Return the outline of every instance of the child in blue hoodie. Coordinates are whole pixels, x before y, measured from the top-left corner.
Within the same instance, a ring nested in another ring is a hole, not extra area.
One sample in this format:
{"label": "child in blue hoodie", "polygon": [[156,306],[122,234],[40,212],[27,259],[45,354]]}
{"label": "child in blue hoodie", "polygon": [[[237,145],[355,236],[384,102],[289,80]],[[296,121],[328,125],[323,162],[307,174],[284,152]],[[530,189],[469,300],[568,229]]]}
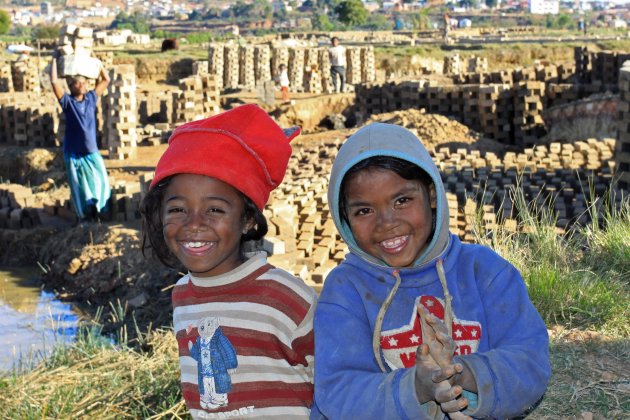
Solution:
{"label": "child in blue hoodie", "polygon": [[[485,246],[463,243],[448,230],[449,217],[446,196],[439,172],[427,151],[416,136],[406,129],[395,125],[374,123],[359,130],[343,144],[334,163],[329,184],[328,201],[335,224],[350,250],[345,259],[326,279],[315,314],[315,406],[310,418],[351,419],[391,419],[444,418],[447,411],[452,418],[460,416],[506,418],[527,412],[544,394],[550,374],[547,329],[531,301],[521,276],[515,267]],[[436,383],[446,378],[451,387],[443,395],[437,392]]]}

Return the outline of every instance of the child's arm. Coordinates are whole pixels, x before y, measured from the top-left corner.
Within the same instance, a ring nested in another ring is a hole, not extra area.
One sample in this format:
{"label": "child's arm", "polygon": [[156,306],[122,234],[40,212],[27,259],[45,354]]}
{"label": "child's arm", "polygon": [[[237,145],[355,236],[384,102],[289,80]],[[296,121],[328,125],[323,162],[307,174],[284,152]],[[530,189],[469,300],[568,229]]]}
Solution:
{"label": "child's arm", "polygon": [[461,356],[455,356],[454,360],[464,365],[463,374],[456,378],[455,383],[478,394],[477,408],[465,412],[475,417],[511,417],[521,414],[538,401],[546,389],[550,374],[550,368],[548,352],[548,334],[542,319],[529,299],[526,287],[520,274],[516,269],[489,249],[478,253],[473,261],[462,262],[461,266],[477,267],[476,277],[479,297],[485,316],[482,335],[487,340],[490,350]]}

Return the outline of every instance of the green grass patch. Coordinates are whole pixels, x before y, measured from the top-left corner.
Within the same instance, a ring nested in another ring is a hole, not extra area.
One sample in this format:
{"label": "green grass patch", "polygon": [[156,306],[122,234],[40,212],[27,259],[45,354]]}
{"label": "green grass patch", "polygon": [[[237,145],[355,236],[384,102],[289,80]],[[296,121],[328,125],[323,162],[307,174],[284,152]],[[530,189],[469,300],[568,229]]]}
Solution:
{"label": "green grass patch", "polygon": [[484,229],[479,215],[476,231],[478,241],[491,247],[519,269],[528,287],[530,297],[548,325],[561,325],[567,328],[593,329],[627,339],[630,335],[630,258],[630,201],[627,197],[614,205],[602,204],[601,199],[592,201],[590,213],[592,221],[588,226],[578,226],[566,233],[559,233],[555,226],[555,215],[544,208],[537,207],[534,203],[527,203],[518,189],[513,189],[512,194],[519,216],[519,232],[509,232],[500,226],[492,231]]}

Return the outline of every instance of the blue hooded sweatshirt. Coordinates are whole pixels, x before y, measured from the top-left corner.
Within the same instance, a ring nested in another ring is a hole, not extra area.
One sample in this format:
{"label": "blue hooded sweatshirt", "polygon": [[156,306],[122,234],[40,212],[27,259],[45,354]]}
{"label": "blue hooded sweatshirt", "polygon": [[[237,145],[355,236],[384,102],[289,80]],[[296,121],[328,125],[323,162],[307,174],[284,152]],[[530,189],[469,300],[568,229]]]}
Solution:
{"label": "blue hooded sweatshirt", "polygon": [[[451,296],[452,335],[456,345],[455,360],[470,369],[477,383],[478,394],[467,393],[471,403],[464,413],[474,417],[508,418],[523,413],[544,395],[550,374],[547,329],[531,302],[521,275],[511,264],[487,247],[463,243],[448,231],[449,216],[446,196],[439,172],[427,151],[416,136],[406,129],[395,125],[376,123],[360,129],[343,144],[333,165],[328,192],[329,207],[337,228],[350,250],[344,261],[330,273],[324,284],[315,315],[315,401],[311,418],[348,419],[411,419],[444,417],[436,403],[419,404],[415,387],[415,353],[421,341],[421,328],[416,309],[419,303],[443,320],[447,309],[444,283]],[[430,175],[436,190],[435,227],[428,245],[411,267],[393,267],[367,254],[358,247],[349,226],[341,217],[339,194],[344,175],[358,162],[377,155],[396,157],[411,162]]]}

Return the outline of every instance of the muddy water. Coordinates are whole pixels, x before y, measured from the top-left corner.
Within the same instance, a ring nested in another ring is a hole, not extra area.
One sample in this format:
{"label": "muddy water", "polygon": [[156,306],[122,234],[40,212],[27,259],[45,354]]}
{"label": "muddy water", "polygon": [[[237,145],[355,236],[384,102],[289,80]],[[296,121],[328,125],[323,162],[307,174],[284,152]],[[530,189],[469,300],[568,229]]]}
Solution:
{"label": "muddy water", "polygon": [[73,341],[78,324],[79,317],[70,305],[57,300],[54,294],[41,290],[41,283],[38,279],[40,272],[35,268],[14,268],[0,267],[0,374],[23,368],[31,367],[51,352],[55,346]]}

